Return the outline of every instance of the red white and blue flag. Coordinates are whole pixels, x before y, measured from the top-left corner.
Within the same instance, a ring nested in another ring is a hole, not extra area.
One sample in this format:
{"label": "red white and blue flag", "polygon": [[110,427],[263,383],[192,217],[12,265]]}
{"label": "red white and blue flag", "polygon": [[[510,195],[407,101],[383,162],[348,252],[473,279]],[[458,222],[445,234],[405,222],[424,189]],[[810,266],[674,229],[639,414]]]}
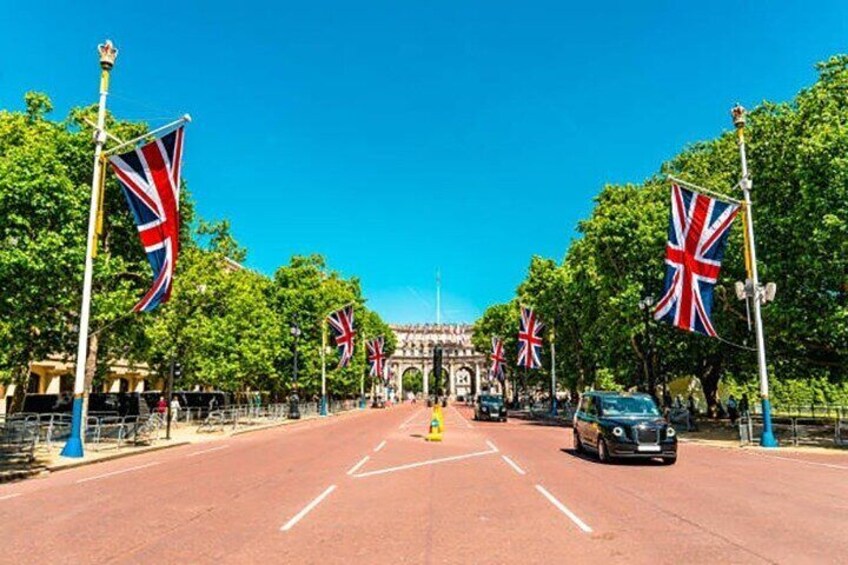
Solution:
{"label": "red white and blue flag", "polygon": [[385,359],[384,350],[384,337],[380,336],[366,343],[368,357],[368,361],[370,366],[369,375],[374,377],[384,378],[384,372]]}
{"label": "red white and blue flag", "polygon": [[701,194],[674,184],[671,191],[671,208],[669,232],[665,262],[667,266],[664,293],[655,310],[654,317],[658,320],[664,320],[681,329],[716,337],[717,335],[710,318],[713,299],[713,290],[718,279],[729,229],[739,210],[739,205],[727,202]]}
{"label": "red white and blue flag", "polygon": [[353,355],[354,349],[354,340],[356,333],[354,329],[354,317],[353,306],[349,305],[333,313],[328,316],[328,321],[334,335],[337,348],[340,356],[339,367],[344,367],[348,365]]}
{"label": "red white and blue flag", "polygon": [[122,186],[125,197],[135,220],[141,242],[153,271],[154,284],[135,306],[134,311],[151,311],[170,298],[176,261],[179,249],[180,220],[179,213],[180,173],[184,128],[180,127],[164,136],[130,152],[110,157],[109,161]]}
{"label": "red white and blue flag", "polygon": [[541,336],[545,324],[539,322],[532,309],[521,306],[521,314],[520,327],[518,337],[518,345],[519,349],[518,358],[518,365],[533,369],[541,367],[541,353],[543,340]]}
{"label": "red white and blue flag", "polygon": [[503,339],[496,337],[492,337],[492,350],[490,355],[491,365],[489,373],[490,375],[490,379],[496,379],[501,382],[503,382],[505,377],[504,368],[506,359],[504,355],[504,350]]}

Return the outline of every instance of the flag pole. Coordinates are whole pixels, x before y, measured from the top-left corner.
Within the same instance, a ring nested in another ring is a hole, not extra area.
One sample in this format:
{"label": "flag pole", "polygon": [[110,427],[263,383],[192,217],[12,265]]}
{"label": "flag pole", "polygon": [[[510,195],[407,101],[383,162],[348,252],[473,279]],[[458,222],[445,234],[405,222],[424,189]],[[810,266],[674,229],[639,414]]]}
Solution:
{"label": "flag pole", "polygon": [[557,415],[557,400],[556,393],[557,389],[556,380],[556,369],[555,371],[556,363],[555,338],[555,323],[551,329],[551,402],[551,406],[550,408],[552,417]]}
{"label": "flag pole", "polygon": [[[367,340],[364,340],[366,344],[365,347],[366,364],[362,374],[361,373],[360,388],[360,393],[359,408],[364,410],[366,406],[365,397],[365,372],[369,370],[368,367],[368,349]],[[372,403],[373,401],[373,393],[372,395]]]}
{"label": "flag pole", "polygon": [[321,326],[322,334],[321,361],[322,365],[321,382],[321,397],[319,413],[320,416],[327,416],[326,378],[326,355],[327,339],[326,316],[322,318]]}
{"label": "flag pole", "polygon": [[765,346],[761,307],[762,294],[759,283],[756,255],[750,192],[752,185],[748,170],[744,134],[744,129],[746,121],[745,110],[742,106],[738,105],[731,110],[734,125],[737,131],[742,177],[740,183],[744,196],[746,240],[748,245],[747,253],[750,258],[750,276],[753,289],[753,305],[757,350],[757,354],[760,382],[760,392],[763,415],[763,430],[760,442],[762,447],[773,448],[779,446],[773,433],[769,395],[768,372],[766,361]]}
{"label": "flag pole", "polygon": [[109,85],[110,73],[119,52],[108,39],[104,44],[98,46],[101,70],[100,87],[97,122],[94,137],[95,145],[88,228],[84,272],[82,300],[80,312],[78,345],[76,359],[73,408],[70,435],[61,453],[65,457],[81,458],[84,454],[83,423],[83,412],[85,395],[85,369],[88,346],[88,337],[93,271],[93,259],[98,211],[99,188],[104,169],[101,159],[102,150],[107,138],[105,130],[106,103]]}

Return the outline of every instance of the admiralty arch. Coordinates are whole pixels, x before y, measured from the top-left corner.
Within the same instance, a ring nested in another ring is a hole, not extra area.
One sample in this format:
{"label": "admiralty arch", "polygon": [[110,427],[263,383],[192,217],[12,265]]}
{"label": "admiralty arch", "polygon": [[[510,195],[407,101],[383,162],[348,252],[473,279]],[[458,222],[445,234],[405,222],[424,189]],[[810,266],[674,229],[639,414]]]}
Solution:
{"label": "admiralty arch", "polygon": [[434,392],[433,363],[433,352],[436,345],[441,343],[443,350],[443,378],[447,378],[448,394],[453,398],[463,399],[475,394],[488,387],[486,355],[476,351],[471,342],[472,326],[468,324],[417,324],[413,325],[391,325],[397,339],[397,344],[394,354],[388,359],[398,395],[403,396],[403,376],[418,371],[429,378],[423,379],[423,393],[425,397]]}

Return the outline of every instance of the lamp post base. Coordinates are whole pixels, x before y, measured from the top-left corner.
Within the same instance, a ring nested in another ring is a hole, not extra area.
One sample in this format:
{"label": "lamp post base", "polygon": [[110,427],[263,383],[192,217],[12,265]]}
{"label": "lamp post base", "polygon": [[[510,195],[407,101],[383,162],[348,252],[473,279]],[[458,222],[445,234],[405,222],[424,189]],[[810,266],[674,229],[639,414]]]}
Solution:
{"label": "lamp post base", "polygon": [[762,401],[763,423],[763,431],[760,440],[761,447],[770,448],[777,448],[779,445],[777,440],[774,435],[772,427],[771,410],[770,402],[768,398],[763,398]]}
{"label": "lamp post base", "polygon": [[557,402],[556,398],[553,398],[551,402],[551,406],[550,413],[551,416],[556,417],[558,413],[558,409]]}
{"label": "lamp post base", "polygon": [[84,455],[84,449],[81,435],[82,425],[82,412],[83,402],[82,395],[74,398],[72,410],[72,414],[71,433],[66,443],[61,452],[61,456],[72,458],[82,458]]}
{"label": "lamp post base", "polygon": [[359,404],[359,408],[361,409],[365,409],[366,407],[366,399],[364,395],[361,395],[360,397]]}
{"label": "lamp post base", "polygon": [[320,408],[319,412],[320,416],[326,416],[328,415],[327,404],[327,400],[326,396],[322,396],[321,399],[320,404]]}

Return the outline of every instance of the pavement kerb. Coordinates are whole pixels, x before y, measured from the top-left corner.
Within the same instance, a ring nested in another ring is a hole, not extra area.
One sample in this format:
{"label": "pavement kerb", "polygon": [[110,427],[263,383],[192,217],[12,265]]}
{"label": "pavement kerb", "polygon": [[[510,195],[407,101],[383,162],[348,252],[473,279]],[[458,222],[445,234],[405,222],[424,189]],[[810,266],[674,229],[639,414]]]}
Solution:
{"label": "pavement kerb", "polygon": [[51,473],[84,466],[125,458],[186,445],[193,444],[189,441],[176,441],[178,442],[162,445],[158,445],[125,452],[117,453],[89,460],[75,461],[67,461],[45,467],[45,470]]}

